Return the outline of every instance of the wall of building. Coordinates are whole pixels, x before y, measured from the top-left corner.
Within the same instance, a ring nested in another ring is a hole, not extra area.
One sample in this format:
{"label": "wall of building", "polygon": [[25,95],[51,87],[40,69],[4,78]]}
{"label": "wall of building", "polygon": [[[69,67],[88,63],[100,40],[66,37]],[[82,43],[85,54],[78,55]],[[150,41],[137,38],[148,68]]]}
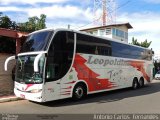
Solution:
{"label": "wall of building", "polygon": [[12,70],[15,64],[15,60],[10,61],[8,65],[8,71],[6,71],[8,72],[4,71],[4,63],[7,57],[12,56],[12,54],[6,54],[0,53],[0,96],[6,96],[14,93],[13,92],[14,83],[12,79]]}
{"label": "wall of building", "polygon": [[[120,41],[118,40],[123,41],[127,43],[128,43],[128,28],[124,25],[121,26],[112,26],[96,29],[86,30],[87,33],[90,33],[95,35],[100,36],[111,38]],[[114,28],[120,30],[118,31],[122,31],[126,33],[127,33],[127,37],[123,37],[125,38],[119,36],[113,35],[112,30]],[[106,34],[106,29],[110,29],[110,33]]]}
{"label": "wall of building", "polygon": [[117,26],[115,27],[126,32],[128,32],[128,28],[125,26]]}

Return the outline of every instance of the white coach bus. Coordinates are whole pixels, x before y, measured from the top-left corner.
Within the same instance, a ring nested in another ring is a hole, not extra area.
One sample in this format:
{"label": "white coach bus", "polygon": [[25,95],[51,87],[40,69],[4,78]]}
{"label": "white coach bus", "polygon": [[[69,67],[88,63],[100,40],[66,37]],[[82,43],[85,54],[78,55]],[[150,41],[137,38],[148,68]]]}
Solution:
{"label": "white coach bus", "polygon": [[12,59],[16,59],[16,66],[15,81],[14,92],[17,97],[19,97],[38,102],[43,102],[67,98],[73,97],[75,99],[79,99],[83,98],[87,94],[95,93],[112,90],[129,87],[133,87],[135,89],[139,87],[142,87],[146,84],[151,82],[152,78],[152,71],[153,67],[152,56],[152,50],[120,42],[110,39],[94,36],[83,32],[65,29],[58,29],[56,30],[50,29],[39,30],[28,35],[26,41],[22,47],[20,53],[15,56],[12,56],[6,59],[4,67],[6,71],[8,62]]}

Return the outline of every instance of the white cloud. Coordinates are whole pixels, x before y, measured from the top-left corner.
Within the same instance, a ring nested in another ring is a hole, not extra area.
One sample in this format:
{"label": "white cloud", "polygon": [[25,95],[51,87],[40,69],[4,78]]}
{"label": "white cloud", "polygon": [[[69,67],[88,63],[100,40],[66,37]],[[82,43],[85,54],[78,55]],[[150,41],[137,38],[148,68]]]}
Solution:
{"label": "white cloud", "polygon": [[[93,17],[93,13],[91,9],[92,8],[87,8],[85,9],[78,6],[66,5],[65,6],[61,5],[51,5],[53,6],[39,7],[24,7],[26,8],[12,6],[4,7],[0,6],[0,11],[5,12],[17,12],[17,14],[20,12],[26,14],[26,17],[36,16],[40,16],[40,14],[44,14],[47,15],[47,19],[51,19],[54,20],[58,19],[58,21],[57,22],[62,20],[63,18],[64,22],[63,20],[64,24],[66,21],[64,19],[68,20],[75,21],[75,23],[77,23],[81,21],[81,22],[83,21],[88,22],[92,21]],[[72,23],[67,23],[70,24]]]}
{"label": "white cloud", "polygon": [[14,3],[21,4],[30,4],[43,3],[61,3],[69,1],[70,0],[0,0],[0,4],[2,5],[6,5]]}
{"label": "white cloud", "polygon": [[0,11],[3,12],[10,11],[14,12],[18,11],[22,11],[23,10],[17,7],[11,6],[7,7],[0,7]]}
{"label": "white cloud", "polygon": [[[67,6],[52,5],[54,6],[46,7],[38,8],[28,9],[27,14],[30,16],[40,16],[38,15],[43,14],[47,15],[47,18],[50,19],[60,19],[56,22],[66,19],[67,20],[71,20],[71,22],[75,21],[75,23],[77,23],[81,21],[85,21],[90,22],[92,19],[93,18],[92,11],[90,8],[84,9],[81,8],[76,6],[66,5]],[[63,21],[64,23],[66,22],[64,21]]]}
{"label": "white cloud", "polygon": [[[22,13],[26,15],[26,18],[33,16],[40,16],[38,15],[43,14],[47,15],[47,20],[54,20],[53,25],[60,23],[59,25],[62,26],[63,23],[66,27],[66,24],[70,24],[74,27],[72,28],[77,28],[77,26],[81,26],[89,23],[93,21],[93,11],[91,8],[87,7],[82,7],[82,0],[80,3],[76,1],[72,0],[34,0],[20,0],[22,1],[16,0],[0,0],[0,3],[2,3],[0,7],[0,11],[3,12],[13,12]],[[58,3],[60,4],[51,4],[48,6],[38,6],[34,3]],[[26,4],[30,4],[32,5],[28,6],[19,7],[11,3]],[[69,4],[70,2],[68,1],[73,1],[74,5]],[[89,4],[89,1],[91,0],[86,0],[85,3]],[[64,2],[69,3],[65,5],[60,3],[65,3]],[[17,17],[21,17],[20,15]],[[5,5],[5,6],[2,5],[6,4]],[[84,0],[83,3],[84,5]],[[52,23],[47,23],[50,24]],[[19,20],[18,22],[20,22]]]}
{"label": "white cloud", "polygon": [[42,13],[47,15],[49,17],[64,18],[69,17],[67,18],[72,17],[73,17],[80,13],[81,12],[80,9],[76,8],[78,7],[72,6],[64,6],[52,5],[54,6],[39,8],[35,8],[28,10],[28,14],[29,16],[33,16],[42,14]]}
{"label": "white cloud", "polygon": [[122,22],[130,22],[133,27],[133,29],[129,30],[129,36],[130,42],[132,37],[133,37],[137,38],[140,42],[145,40],[146,38],[148,41],[152,41],[152,43],[150,47],[151,48],[157,52],[160,52],[160,46],[159,48],[160,42],[160,21],[159,23],[160,17],[160,13],[144,12],[141,12],[137,13],[132,13],[134,14],[126,13],[122,14],[121,16],[117,17],[118,20]]}
{"label": "white cloud", "polygon": [[160,13],[144,12],[139,12],[141,13],[137,13],[129,14],[125,13],[117,18],[119,21],[123,21],[130,22],[133,26],[133,32],[157,32],[157,30],[160,30],[160,23],[159,21],[160,17]]}

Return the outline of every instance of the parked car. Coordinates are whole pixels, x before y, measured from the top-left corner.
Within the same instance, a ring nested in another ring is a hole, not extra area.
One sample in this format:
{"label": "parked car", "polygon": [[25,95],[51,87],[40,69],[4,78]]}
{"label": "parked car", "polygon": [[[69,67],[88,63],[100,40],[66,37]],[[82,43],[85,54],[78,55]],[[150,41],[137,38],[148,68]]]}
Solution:
{"label": "parked car", "polygon": [[160,80],[160,71],[158,71],[155,75],[155,79]]}

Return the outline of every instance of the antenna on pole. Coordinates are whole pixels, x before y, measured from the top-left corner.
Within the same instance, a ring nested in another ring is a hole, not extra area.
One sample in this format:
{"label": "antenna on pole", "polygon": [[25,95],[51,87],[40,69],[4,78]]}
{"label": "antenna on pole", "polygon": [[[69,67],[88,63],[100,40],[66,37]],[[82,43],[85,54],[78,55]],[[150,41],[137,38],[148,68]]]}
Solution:
{"label": "antenna on pole", "polygon": [[106,0],[103,0],[102,3],[103,14],[102,15],[102,20],[103,24],[101,25],[105,26],[106,24],[107,11],[106,8]]}
{"label": "antenna on pole", "polygon": [[116,15],[116,5],[115,0],[94,0],[94,17],[93,21],[94,19],[94,24],[99,25],[105,26],[106,25],[115,23]]}

